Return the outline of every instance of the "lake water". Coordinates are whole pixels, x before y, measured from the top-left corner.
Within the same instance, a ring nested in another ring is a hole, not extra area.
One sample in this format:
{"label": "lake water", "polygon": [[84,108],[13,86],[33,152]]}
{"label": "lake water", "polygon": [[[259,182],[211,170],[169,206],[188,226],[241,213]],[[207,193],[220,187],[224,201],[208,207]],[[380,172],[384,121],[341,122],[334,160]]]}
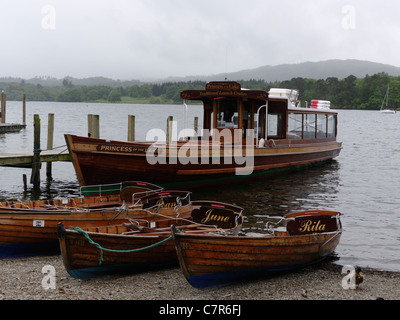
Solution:
{"label": "lake water", "polygon": [[[400,168],[400,114],[387,115],[374,111],[340,110],[339,115],[338,140],[343,142],[343,149],[339,157],[327,164],[292,174],[228,186],[219,187],[194,192],[193,198],[216,200],[234,203],[244,208],[247,221],[245,226],[247,231],[257,233],[262,231],[269,216],[283,215],[290,212],[313,209],[340,211],[343,215],[342,220],[344,231],[339,245],[336,250],[337,263],[342,265],[349,264],[395,271],[400,271]],[[64,132],[87,136],[87,114],[100,114],[100,136],[105,139],[126,140],[127,134],[128,115],[136,115],[136,140],[145,140],[148,129],[157,128],[165,130],[168,115],[178,121],[178,132],[183,121],[183,105],[148,105],[27,102],[27,128],[19,133],[0,134],[0,153],[28,151],[33,149],[33,114],[39,114],[41,119],[41,148],[45,149],[47,142],[47,120],[49,112],[55,114],[55,128],[54,145],[60,151],[65,149]],[[30,169],[10,168],[0,167],[0,200],[22,200],[26,199],[64,197],[70,195],[77,195],[79,186],[71,163],[53,163],[53,181],[46,181],[44,166],[41,175],[41,191],[33,191],[31,185],[24,191],[22,176],[26,173],[29,183]],[[22,103],[9,101],[7,105],[7,123],[22,122]],[[192,128],[195,115],[199,118],[201,128],[202,106],[189,106],[188,126]]]}

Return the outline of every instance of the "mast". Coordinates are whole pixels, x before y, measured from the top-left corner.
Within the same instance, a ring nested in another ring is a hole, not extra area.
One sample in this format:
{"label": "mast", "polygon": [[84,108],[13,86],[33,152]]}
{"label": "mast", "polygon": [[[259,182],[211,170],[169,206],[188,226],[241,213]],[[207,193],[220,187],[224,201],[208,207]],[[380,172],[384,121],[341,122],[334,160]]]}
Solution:
{"label": "mast", "polygon": [[381,110],[382,111],[385,104],[385,100],[386,102],[386,110],[388,107],[388,101],[390,86],[389,84],[387,89],[386,94],[382,103]]}

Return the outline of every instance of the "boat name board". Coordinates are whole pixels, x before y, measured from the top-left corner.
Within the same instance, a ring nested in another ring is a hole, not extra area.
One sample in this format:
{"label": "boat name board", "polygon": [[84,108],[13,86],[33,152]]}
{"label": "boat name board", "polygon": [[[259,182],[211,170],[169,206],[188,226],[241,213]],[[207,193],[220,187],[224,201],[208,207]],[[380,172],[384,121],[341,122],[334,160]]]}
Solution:
{"label": "boat name board", "polygon": [[302,235],[319,233],[332,232],[337,231],[338,229],[337,221],[335,217],[327,216],[305,216],[303,217],[299,217],[294,220],[289,221],[287,224],[287,230],[290,235]]}
{"label": "boat name board", "polygon": [[189,198],[184,195],[182,195],[178,190],[178,193],[170,192],[165,192],[157,194],[151,195],[147,197],[142,198],[143,204],[143,209],[147,209],[152,208],[157,206],[161,209],[166,208],[174,208],[177,206],[178,202],[181,206],[190,204],[189,203]]}
{"label": "boat name board", "polygon": [[247,91],[237,91],[233,90],[229,91],[228,90],[212,91],[199,91],[189,90],[181,93],[181,98],[187,100],[193,99],[210,98],[216,98],[214,99],[227,97],[238,98],[246,98],[259,100],[266,101],[268,100],[268,94],[260,90],[256,91],[257,90]]}
{"label": "boat name board", "polygon": [[143,208],[146,209],[151,208],[156,206],[160,208],[175,208],[177,205],[176,201],[171,199],[161,199],[157,200],[157,199],[155,200],[151,200],[144,204],[143,203]]}
{"label": "boat name board", "polygon": [[186,90],[181,92],[181,98],[185,100],[188,99],[217,98],[231,97],[234,98],[249,98],[266,101],[268,98],[268,92],[261,90],[242,90],[240,83],[229,81],[225,81],[217,82],[211,82],[207,84],[205,90]]}
{"label": "boat name board", "polygon": [[45,221],[43,220],[33,220],[33,227],[37,227],[42,228],[45,226]]}
{"label": "boat name board", "polygon": [[107,152],[128,153],[133,153],[146,154],[148,150],[149,151],[156,151],[156,148],[152,147],[142,146],[128,146],[112,144],[99,144],[96,148],[97,151]]}
{"label": "boat name board", "polygon": [[220,228],[226,229],[231,228],[237,226],[240,215],[233,212],[234,211],[215,209],[217,208],[200,207],[202,208],[193,210],[192,215],[194,221],[204,224],[209,225],[215,225]]}
{"label": "boat name board", "polygon": [[207,84],[206,85],[206,90],[209,91],[239,91],[241,90],[241,86],[239,83],[235,82],[211,82]]}

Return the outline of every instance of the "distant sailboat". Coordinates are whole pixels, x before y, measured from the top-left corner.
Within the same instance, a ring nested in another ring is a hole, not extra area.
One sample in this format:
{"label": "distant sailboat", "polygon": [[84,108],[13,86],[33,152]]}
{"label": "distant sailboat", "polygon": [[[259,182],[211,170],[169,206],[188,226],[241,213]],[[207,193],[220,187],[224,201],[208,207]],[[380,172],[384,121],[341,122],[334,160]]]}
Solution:
{"label": "distant sailboat", "polygon": [[388,106],[389,92],[389,84],[387,90],[387,91],[383,101],[382,104],[380,111],[381,113],[390,114],[395,114],[396,112],[397,111],[393,108],[389,108]]}

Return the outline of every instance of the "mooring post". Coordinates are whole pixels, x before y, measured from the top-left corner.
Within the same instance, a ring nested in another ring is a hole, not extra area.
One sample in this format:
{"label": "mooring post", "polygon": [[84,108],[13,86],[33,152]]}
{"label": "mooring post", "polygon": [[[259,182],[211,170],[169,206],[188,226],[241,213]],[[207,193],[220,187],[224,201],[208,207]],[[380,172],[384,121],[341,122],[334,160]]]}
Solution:
{"label": "mooring post", "polygon": [[[53,144],[54,128],[54,114],[50,113],[49,115],[48,113],[48,128],[47,145],[47,149],[50,150],[53,148]],[[48,180],[51,180],[52,178],[52,162],[48,161],[46,165],[46,175]]]}
{"label": "mooring post", "polygon": [[135,141],[135,116],[133,115],[128,115],[128,141]]}
{"label": "mooring post", "polygon": [[92,137],[93,133],[93,122],[92,120],[93,116],[92,114],[88,114],[88,137]]}
{"label": "mooring post", "polygon": [[31,184],[35,185],[34,186],[34,190],[40,187],[40,170],[41,166],[40,157],[40,118],[38,114],[34,114],[34,143],[33,156],[32,167]]}
{"label": "mooring post", "polygon": [[167,130],[166,143],[169,144],[171,143],[172,139],[172,133],[173,121],[173,117],[171,116],[169,116],[167,120]]}
{"label": "mooring post", "polygon": [[95,138],[99,138],[100,134],[99,125],[99,115],[88,114],[88,136],[91,137]]}
{"label": "mooring post", "polygon": [[99,123],[100,119],[99,115],[93,115],[93,126],[94,134],[94,138],[99,138],[100,136],[100,125]]}
{"label": "mooring post", "polygon": [[4,124],[6,123],[6,95],[3,91],[1,94],[1,123]]}
{"label": "mooring post", "polygon": [[24,187],[24,191],[27,191],[27,178],[26,174],[23,174],[23,181]]}
{"label": "mooring post", "polygon": [[22,121],[23,119],[23,124],[26,125],[26,94],[23,94],[23,116]]}

